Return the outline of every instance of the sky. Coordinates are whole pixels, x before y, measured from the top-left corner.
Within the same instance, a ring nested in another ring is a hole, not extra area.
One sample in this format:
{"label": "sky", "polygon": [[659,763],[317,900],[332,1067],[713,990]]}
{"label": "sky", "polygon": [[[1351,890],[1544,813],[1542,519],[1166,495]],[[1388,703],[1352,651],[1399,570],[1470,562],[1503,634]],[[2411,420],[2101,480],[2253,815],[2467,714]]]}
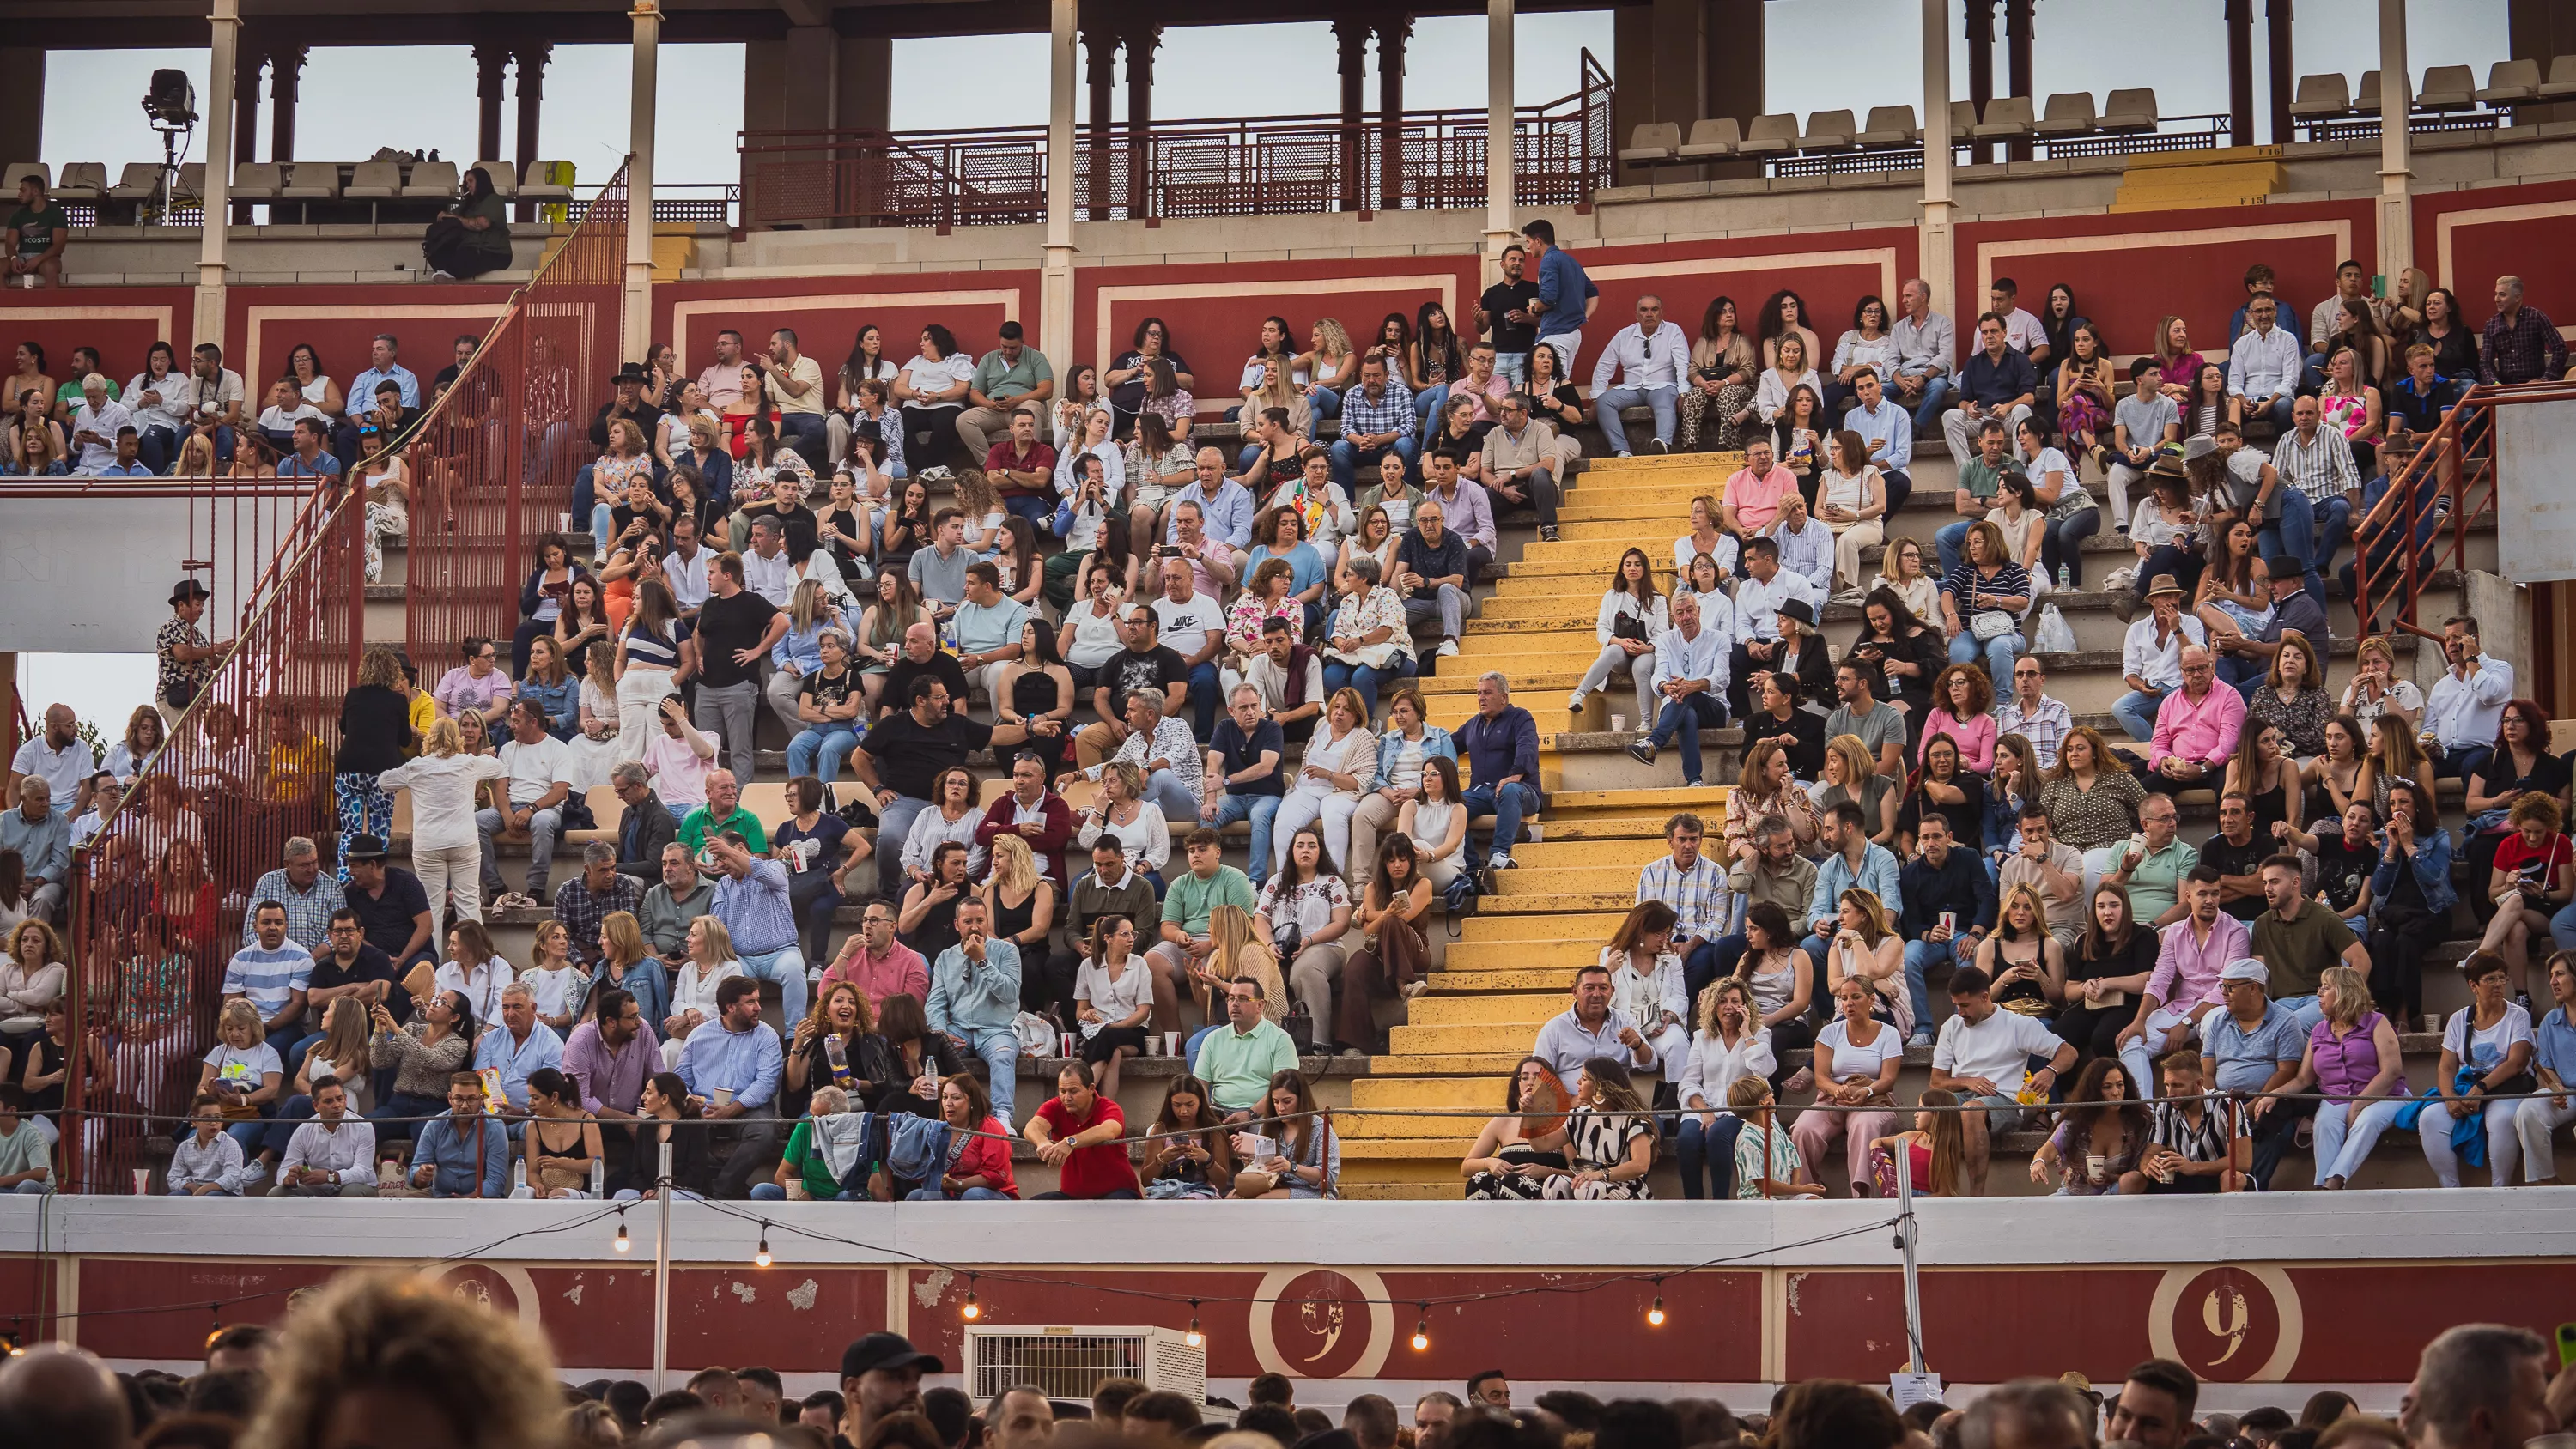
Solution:
{"label": "sky", "polygon": [[[2037,9],[2033,72],[2039,93],[2155,85],[2164,115],[2223,113],[2227,105],[2222,0],[2051,0]],[[316,49],[302,74],[298,151],[309,158],[362,159],[382,146],[466,159],[475,142],[475,74],[466,47]],[[1767,109],[1796,112],[1921,103],[1919,0],[1772,0],[1766,24]],[[1261,114],[1318,114],[1338,110],[1335,40],[1325,24],[1257,24],[1169,29],[1156,57],[1156,116],[1170,121],[1246,114],[1244,75],[1258,73]],[[1044,35],[898,41],[889,106],[895,128],[1039,124],[1047,118]],[[49,59],[43,160],[105,162],[112,178],[125,162],[158,160],[161,145],[135,105],[100,98],[143,95],[155,67],[189,69],[202,102],[208,94],[204,51],[59,51]],[[736,176],[735,136],[741,125],[741,46],[664,45],[657,144],[664,185],[720,184]],[[630,79],[624,46],[558,46],[546,76],[542,157],[572,161],[582,182],[605,180],[624,153]],[[1612,67],[1611,15],[1605,10],[1526,16],[1516,29],[1515,94],[1521,105],[1552,101],[1577,89],[1582,48]],[[31,701],[64,700],[109,732],[152,688],[151,656],[25,656],[22,678]],[[1419,19],[1408,45],[1407,104],[1418,109],[1484,105],[1483,19],[1469,16]],[[2417,0],[2410,17],[2411,67],[2472,63],[2482,83],[2488,63],[2508,53],[2504,0]],[[2354,79],[2377,64],[2377,0],[2301,0],[2293,32],[2300,74],[2339,70]],[[2258,136],[2270,107],[2258,25],[2255,73]],[[1953,28],[1953,95],[1967,92],[1965,41]],[[1869,36],[1878,64],[1852,65],[1846,57],[1854,36]],[[972,116],[960,112],[954,76],[977,75]],[[515,145],[515,108],[504,107],[504,142]],[[260,154],[267,155],[268,107],[262,103]]]}

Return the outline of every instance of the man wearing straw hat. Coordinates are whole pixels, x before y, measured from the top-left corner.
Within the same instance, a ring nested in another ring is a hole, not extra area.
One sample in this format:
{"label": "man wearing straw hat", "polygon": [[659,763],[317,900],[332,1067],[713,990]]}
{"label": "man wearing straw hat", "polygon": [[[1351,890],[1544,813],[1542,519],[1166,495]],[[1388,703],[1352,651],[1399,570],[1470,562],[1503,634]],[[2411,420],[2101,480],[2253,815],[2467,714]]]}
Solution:
{"label": "man wearing straw hat", "polygon": [[2129,691],[2114,703],[2111,710],[2131,739],[2142,743],[2152,738],[2157,711],[2164,696],[2181,687],[2181,653],[2187,645],[2207,646],[2206,630],[2197,618],[2183,609],[2185,591],[2173,573],[2161,573],[2151,578],[2146,593],[2151,612],[2129,624],[2123,646],[2123,675]]}

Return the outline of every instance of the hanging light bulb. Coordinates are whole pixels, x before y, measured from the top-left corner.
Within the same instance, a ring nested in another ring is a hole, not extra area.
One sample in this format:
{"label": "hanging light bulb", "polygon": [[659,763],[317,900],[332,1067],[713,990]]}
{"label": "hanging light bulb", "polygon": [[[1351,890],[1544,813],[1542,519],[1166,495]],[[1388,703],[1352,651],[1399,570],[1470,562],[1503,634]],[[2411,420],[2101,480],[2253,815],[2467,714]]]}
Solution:
{"label": "hanging light bulb", "polygon": [[1427,1326],[1427,1303],[1419,1303],[1418,1308],[1418,1315],[1416,1327],[1410,1341],[1412,1348],[1418,1352],[1427,1350],[1430,1344]]}
{"label": "hanging light bulb", "polygon": [[1660,1291],[1661,1277],[1656,1277],[1653,1281],[1657,1290],[1646,1316],[1646,1320],[1650,1327],[1663,1327],[1667,1320]]}
{"label": "hanging light bulb", "polygon": [[970,1273],[968,1287],[960,1308],[960,1318],[970,1322],[980,1319],[982,1311],[975,1288],[977,1275]]}
{"label": "hanging light bulb", "polygon": [[1199,1301],[1193,1298],[1190,1302],[1192,1314],[1185,1337],[1186,1345],[1194,1348],[1203,1347],[1205,1343],[1205,1336],[1202,1331],[1197,1313]]}
{"label": "hanging light bulb", "polygon": [[632,1246],[622,1209],[618,1215],[616,1234],[612,1244],[613,1250],[620,1255],[631,1253]]}
{"label": "hanging light bulb", "polygon": [[763,1220],[760,1224],[760,1236],[753,1259],[755,1266],[762,1268],[770,1267],[773,1259],[766,1237],[767,1224]]}

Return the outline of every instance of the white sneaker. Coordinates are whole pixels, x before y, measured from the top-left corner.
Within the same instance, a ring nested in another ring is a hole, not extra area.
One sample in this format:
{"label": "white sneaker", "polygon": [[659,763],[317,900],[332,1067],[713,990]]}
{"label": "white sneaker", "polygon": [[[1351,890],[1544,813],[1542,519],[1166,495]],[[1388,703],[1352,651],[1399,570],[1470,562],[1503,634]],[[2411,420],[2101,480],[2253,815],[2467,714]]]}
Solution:
{"label": "white sneaker", "polygon": [[1584,709],[1586,696],[1584,690],[1578,689],[1570,693],[1568,707],[1569,712],[1578,713]]}
{"label": "white sneaker", "polygon": [[1435,652],[1437,657],[1455,657],[1459,652],[1459,646],[1457,641],[1453,639],[1444,639],[1437,648]]}

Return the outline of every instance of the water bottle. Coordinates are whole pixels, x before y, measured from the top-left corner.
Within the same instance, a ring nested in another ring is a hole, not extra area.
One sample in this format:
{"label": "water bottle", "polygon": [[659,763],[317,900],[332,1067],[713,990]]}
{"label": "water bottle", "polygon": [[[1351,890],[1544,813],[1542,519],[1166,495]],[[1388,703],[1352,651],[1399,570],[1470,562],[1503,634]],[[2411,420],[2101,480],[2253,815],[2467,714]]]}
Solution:
{"label": "water bottle", "polygon": [[2061,590],[2067,590],[2072,588],[2071,572],[2069,565],[2061,562],[2056,573],[2056,587]]}
{"label": "water bottle", "polygon": [[605,1196],[604,1188],[605,1172],[604,1159],[593,1157],[590,1167],[590,1195],[595,1200],[603,1200]]}

